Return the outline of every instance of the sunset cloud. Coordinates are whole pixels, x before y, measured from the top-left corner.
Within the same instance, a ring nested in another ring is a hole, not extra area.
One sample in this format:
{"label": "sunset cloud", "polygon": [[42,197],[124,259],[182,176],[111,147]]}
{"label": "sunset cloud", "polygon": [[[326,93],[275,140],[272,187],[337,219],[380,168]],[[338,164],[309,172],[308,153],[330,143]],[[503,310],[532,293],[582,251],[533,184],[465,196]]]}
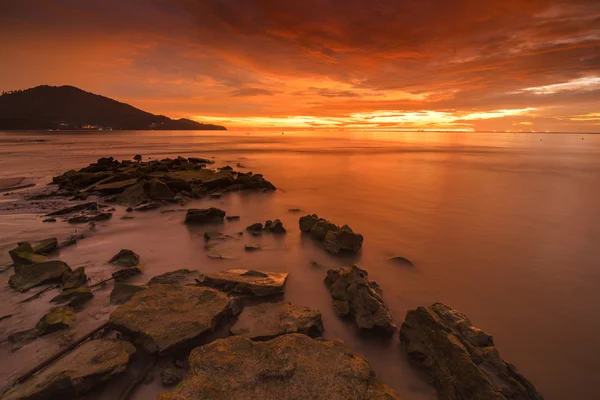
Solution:
{"label": "sunset cloud", "polygon": [[276,0],[225,0],[203,1],[177,0],[82,1],[72,0],[26,0],[5,5],[0,16],[0,89],[9,90],[44,84],[69,84],[124,101],[146,110],[175,117],[190,117],[227,124],[233,128],[278,128],[353,127],[363,129],[510,129],[521,121],[540,130],[598,131],[597,121],[580,117],[600,112],[600,3],[594,0],[503,0],[483,1],[311,0],[287,3]]}

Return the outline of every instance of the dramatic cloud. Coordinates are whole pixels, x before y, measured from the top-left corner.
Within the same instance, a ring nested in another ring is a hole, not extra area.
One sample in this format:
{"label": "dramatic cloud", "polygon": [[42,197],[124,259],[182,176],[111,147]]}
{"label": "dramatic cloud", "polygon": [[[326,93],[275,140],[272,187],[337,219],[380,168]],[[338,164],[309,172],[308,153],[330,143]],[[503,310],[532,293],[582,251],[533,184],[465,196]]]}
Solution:
{"label": "dramatic cloud", "polygon": [[87,0],[25,0],[17,2],[3,1],[0,17],[0,89],[9,90],[43,84],[70,84],[130,103],[147,110],[176,117],[191,117],[225,123],[231,128],[285,127],[290,128],[403,129],[463,129],[600,131],[599,111],[600,97],[600,2],[593,0],[452,0],[312,0],[296,1],[262,0]]}

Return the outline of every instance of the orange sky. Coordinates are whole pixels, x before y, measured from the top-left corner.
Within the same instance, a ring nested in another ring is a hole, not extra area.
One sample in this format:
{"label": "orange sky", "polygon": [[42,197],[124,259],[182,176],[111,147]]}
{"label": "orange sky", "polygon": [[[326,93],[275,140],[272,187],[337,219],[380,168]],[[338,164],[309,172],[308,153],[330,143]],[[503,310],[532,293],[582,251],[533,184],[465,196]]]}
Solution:
{"label": "orange sky", "polygon": [[34,0],[0,1],[0,90],[23,89],[41,84],[60,85],[67,84],[123,101],[150,112],[223,124],[232,129],[410,129],[524,130],[600,132],[600,1],[594,0],[314,0],[292,1],[270,0]]}

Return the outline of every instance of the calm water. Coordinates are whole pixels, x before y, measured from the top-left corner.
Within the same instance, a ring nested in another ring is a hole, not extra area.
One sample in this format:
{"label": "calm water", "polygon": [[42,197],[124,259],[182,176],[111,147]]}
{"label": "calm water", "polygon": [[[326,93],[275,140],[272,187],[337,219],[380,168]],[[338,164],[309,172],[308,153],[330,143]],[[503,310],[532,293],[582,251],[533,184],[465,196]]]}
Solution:
{"label": "calm water", "polygon": [[[208,259],[201,234],[210,228],[190,228],[182,224],[183,213],[139,213],[134,220],[119,220],[125,210],[119,208],[111,222],[98,223],[95,234],[59,254],[71,266],[85,265],[94,282],[108,276],[112,270],[105,262],[121,248],[131,248],[141,255],[147,273],[132,283],[145,283],[151,276],[177,268],[197,268],[204,272],[240,267],[290,272],[285,298],[298,304],[318,308],[323,315],[327,338],[341,338],[354,350],[366,356],[384,382],[396,389],[406,400],[435,399],[435,392],[407,363],[396,335],[391,341],[359,337],[353,324],[340,321],[333,313],[331,298],[323,283],[327,268],[357,262],[379,283],[398,326],[409,308],[441,301],[467,314],[475,324],[493,335],[503,358],[515,364],[549,400],[597,398],[596,378],[600,367],[600,210],[600,135],[530,134],[301,132],[271,133],[263,132],[108,132],[99,133],[0,133],[0,177],[32,177],[40,184],[69,169],[82,167],[102,156],[129,158],[138,153],[151,158],[170,156],[214,156],[218,166],[240,162],[250,170],[262,173],[279,188],[272,194],[233,194],[218,200],[197,201],[188,206],[214,205],[243,218],[218,228],[227,233],[239,232],[252,223],[280,217],[289,231],[283,239],[246,237],[226,245],[219,251],[232,260]],[[291,207],[318,214],[338,224],[347,224],[365,236],[363,251],[354,260],[332,257],[298,231],[298,215],[287,212]],[[8,261],[7,251],[16,241],[71,234],[76,228],[63,223],[42,224],[39,215],[6,211],[0,218],[0,264]],[[9,272],[0,274],[0,315],[12,313],[16,315],[0,323],[0,341],[14,331],[31,327],[50,305],[51,292],[35,303],[14,304],[31,294],[19,295],[6,287]],[[58,335],[36,341],[13,353],[7,344],[0,345],[0,385],[6,382],[55,351]],[[112,309],[106,305],[111,286],[97,292],[91,304],[78,315],[78,333],[87,331],[105,320]],[[133,399],[150,398],[159,389],[157,383],[142,386]],[[399,255],[414,261],[416,269],[390,264],[385,258]],[[265,250],[250,254],[243,252],[243,244],[260,242]],[[0,198],[5,203],[14,198],[9,196]]]}

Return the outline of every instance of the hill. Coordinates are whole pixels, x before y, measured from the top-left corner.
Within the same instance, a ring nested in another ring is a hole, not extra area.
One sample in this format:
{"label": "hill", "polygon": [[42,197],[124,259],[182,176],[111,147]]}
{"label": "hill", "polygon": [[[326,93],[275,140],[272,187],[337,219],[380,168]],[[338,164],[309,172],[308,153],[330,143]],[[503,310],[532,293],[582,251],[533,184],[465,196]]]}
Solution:
{"label": "hill", "polygon": [[87,92],[72,86],[48,86],[44,85],[20,91],[4,92],[0,97],[0,129],[8,130],[89,129],[140,130],[227,130],[223,126],[204,124],[187,119],[174,120],[165,116],[151,114],[124,103],[102,96]]}

